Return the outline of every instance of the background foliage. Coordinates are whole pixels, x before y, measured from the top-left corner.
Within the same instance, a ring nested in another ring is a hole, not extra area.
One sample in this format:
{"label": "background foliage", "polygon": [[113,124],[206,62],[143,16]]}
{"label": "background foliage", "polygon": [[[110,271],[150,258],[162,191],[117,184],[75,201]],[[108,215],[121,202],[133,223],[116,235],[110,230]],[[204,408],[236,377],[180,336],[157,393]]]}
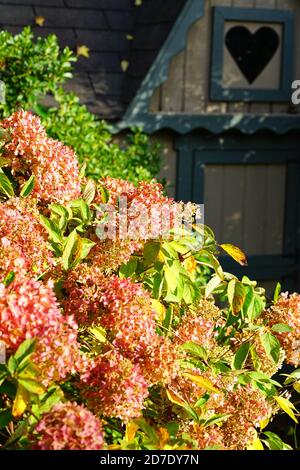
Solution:
{"label": "background foliage", "polygon": [[[94,178],[109,175],[118,178],[124,178],[135,183],[140,180],[150,180],[156,176],[159,170],[161,145],[151,143],[147,135],[137,130],[127,135],[123,145],[112,142],[112,135],[106,122],[100,120],[83,105],[79,104],[79,99],[75,94],[65,92],[61,86],[72,76],[72,65],[77,59],[68,47],[60,50],[57,39],[55,35],[35,39],[29,27],[19,34],[15,36],[6,31],[0,31],[0,78],[6,85],[6,102],[0,105],[0,113],[2,117],[8,116],[18,108],[33,110],[39,114],[49,135],[72,147],[76,153],[81,163],[86,163],[86,174]],[[51,94],[55,98],[57,105],[50,108],[41,105],[42,99],[46,94]]]}

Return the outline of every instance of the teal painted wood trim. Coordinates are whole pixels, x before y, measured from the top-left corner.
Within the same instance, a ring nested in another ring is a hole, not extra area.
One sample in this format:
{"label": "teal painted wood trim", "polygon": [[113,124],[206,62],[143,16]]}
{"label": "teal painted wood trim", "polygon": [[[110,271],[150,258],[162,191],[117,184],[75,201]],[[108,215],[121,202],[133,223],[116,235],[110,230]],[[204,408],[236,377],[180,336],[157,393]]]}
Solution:
{"label": "teal painted wood trim", "polygon": [[184,114],[142,113],[129,119],[125,119],[113,127],[113,132],[116,133],[122,130],[134,127],[140,127],[147,133],[151,134],[161,129],[170,129],[182,135],[186,134],[194,130],[199,129],[206,130],[214,134],[219,134],[232,129],[236,129],[246,134],[253,134],[260,130],[269,130],[277,134],[282,135],[292,130],[300,130],[300,115],[273,115],[267,114],[259,115],[241,114],[243,113],[218,115],[210,114],[203,114],[199,115],[193,114]]}
{"label": "teal painted wood trim", "polygon": [[142,83],[135,97],[129,107],[124,117],[124,121],[129,121],[134,119],[142,113],[147,113],[149,109],[151,97],[155,89],[168,78],[168,69],[172,58],[185,48],[188,30],[192,24],[204,15],[204,0],[188,0],[176,22],[148,73]]}
{"label": "teal painted wood trim", "polygon": [[[253,9],[215,6],[214,11],[213,36],[210,97],[212,101],[274,102],[289,102],[291,98],[291,87],[293,76],[293,54],[294,32],[294,13],[283,10]],[[222,85],[224,39],[224,24],[226,20],[231,21],[246,21],[270,23],[280,23],[283,27],[282,54],[280,87],[278,90],[225,88]]]}

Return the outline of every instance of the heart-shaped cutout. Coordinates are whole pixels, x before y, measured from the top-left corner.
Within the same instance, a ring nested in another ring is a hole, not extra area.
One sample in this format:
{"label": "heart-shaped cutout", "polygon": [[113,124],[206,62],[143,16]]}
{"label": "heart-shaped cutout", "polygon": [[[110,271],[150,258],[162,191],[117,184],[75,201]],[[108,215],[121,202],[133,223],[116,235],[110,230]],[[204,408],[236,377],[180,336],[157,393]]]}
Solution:
{"label": "heart-shaped cutout", "polygon": [[279,46],[279,36],[275,30],[264,25],[253,33],[249,29],[244,26],[235,26],[230,28],[226,35],[225,40],[226,45],[232,57],[244,76],[247,80],[249,84],[252,84],[265,68],[273,57]]}

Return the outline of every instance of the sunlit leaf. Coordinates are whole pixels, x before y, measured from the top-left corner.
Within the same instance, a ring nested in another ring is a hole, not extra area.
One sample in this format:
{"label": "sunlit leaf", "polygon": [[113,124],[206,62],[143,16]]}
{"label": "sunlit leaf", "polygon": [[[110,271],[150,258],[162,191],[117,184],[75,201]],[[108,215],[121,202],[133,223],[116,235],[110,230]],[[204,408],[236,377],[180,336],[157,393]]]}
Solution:
{"label": "sunlit leaf", "polygon": [[273,298],[274,303],[278,300],[281,290],[281,286],[280,282],[277,282]]}
{"label": "sunlit leaf", "polygon": [[247,359],[249,352],[250,347],[250,343],[249,342],[245,342],[240,346],[235,355],[232,362],[233,368],[238,370],[242,369]]}
{"label": "sunlit leaf", "polygon": [[243,284],[233,279],[228,283],[227,291],[228,299],[233,314],[236,314],[241,311],[242,308],[246,297],[246,289],[243,285]]}
{"label": "sunlit leaf", "polygon": [[31,193],[34,188],[35,182],[35,177],[36,176],[32,175],[30,177],[23,187],[20,193],[20,197],[24,197],[25,198]]}
{"label": "sunlit leaf", "polygon": [[280,352],[280,344],[277,338],[271,334],[270,333],[266,333],[261,336],[261,342],[266,352],[267,356],[271,359],[277,364],[279,360]]}
{"label": "sunlit leaf", "polygon": [[24,412],[25,411],[30,399],[30,393],[25,389],[23,385],[19,383],[18,386],[16,396],[13,404],[12,413],[13,417],[17,418],[21,416]]}
{"label": "sunlit leaf", "polygon": [[230,244],[222,244],[219,246],[237,262],[241,265],[243,266],[247,266],[247,259],[245,254],[241,249],[234,245]]}
{"label": "sunlit leaf", "polygon": [[205,377],[187,372],[186,372],[182,374],[182,375],[195,383],[202,388],[210,392],[217,393],[221,393],[219,389],[208,379]]}
{"label": "sunlit leaf", "polygon": [[293,331],[293,328],[286,324],[282,323],[276,323],[278,324],[274,324],[271,329],[276,332],[280,332],[284,333]]}
{"label": "sunlit leaf", "polygon": [[212,292],[219,286],[222,281],[219,276],[213,276],[207,284],[205,290],[205,296],[206,298],[209,297]]}
{"label": "sunlit leaf", "polygon": [[168,387],[166,389],[166,393],[169,400],[173,403],[179,406],[184,407],[186,406],[186,402],[175,392]]}
{"label": "sunlit leaf", "polygon": [[90,49],[85,45],[78,45],[76,51],[77,56],[81,56],[87,58],[89,58],[90,54]]}
{"label": "sunlit leaf", "polygon": [[135,437],[136,433],[139,428],[138,424],[136,422],[132,421],[130,421],[126,426],[125,436],[125,440],[129,442],[132,441]]}
{"label": "sunlit leaf", "polygon": [[287,399],[281,396],[274,396],[275,401],[276,401],[282,410],[291,417],[291,419],[297,423],[298,423],[298,421],[293,410],[297,411],[294,405]]}
{"label": "sunlit leaf", "polygon": [[40,16],[36,16],[35,19],[35,24],[41,27],[44,26],[45,22],[45,18],[44,17],[39,15]]}

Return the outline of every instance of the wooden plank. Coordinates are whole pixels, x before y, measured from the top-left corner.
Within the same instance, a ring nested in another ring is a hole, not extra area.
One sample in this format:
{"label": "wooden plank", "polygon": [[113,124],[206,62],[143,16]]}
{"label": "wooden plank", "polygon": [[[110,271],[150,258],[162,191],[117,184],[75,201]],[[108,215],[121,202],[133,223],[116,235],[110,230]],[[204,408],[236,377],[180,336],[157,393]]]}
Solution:
{"label": "wooden plank", "polygon": [[265,220],[265,186],[267,170],[267,165],[245,165],[245,172],[244,202],[243,239],[243,247],[247,255],[255,254],[257,255],[264,254],[264,242]]}
{"label": "wooden plank", "polygon": [[285,195],[286,165],[268,165],[266,179],[266,218],[264,234],[264,254],[281,254],[283,246],[284,216],[285,204]]}
{"label": "wooden plank", "polygon": [[177,154],[174,148],[174,138],[173,133],[167,130],[163,130],[151,136],[151,141],[160,143],[163,146],[162,151],[162,160],[160,170],[158,177],[166,180],[166,190],[169,197],[175,197],[176,185]]}
{"label": "wooden plank", "polygon": [[243,239],[242,235],[243,225],[243,216],[244,212],[243,201],[244,187],[245,173],[245,169],[243,165],[228,165],[224,165],[224,190],[223,194],[224,204],[222,235],[224,239],[220,240],[225,243],[232,243],[243,248],[242,243]]}
{"label": "wooden plank", "polygon": [[[212,7],[217,6],[232,6],[232,0],[211,0],[206,3],[211,6],[206,13],[208,22],[210,26],[210,34],[208,38],[208,47],[207,47],[210,55],[211,53],[212,44],[211,40],[212,34],[211,35],[212,15]],[[218,113],[225,114],[228,110],[228,103],[214,102],[210,101],[209,96],[209,90],[210,76],[208,77],[207,86],[206,112],[211,113]],[[209,71],[209,65],[208,68]]]}
{"label": "wooden plank", "polygon": [[209,2],[205,2],[205,16],[193,24],[189,31],[188,35],[187,46],[185,50],[185,72],[184,95],[184,100],[183,109],[185,113],[200,113],[205,111],[208,91],[209,75],[209,70],[210,48],[208,48],[210,31],[209,12]]}
{"label": "wooden plank", "polygon": [[[291,11],[296,10],[298,6],[299,12],[298,20],[296,16],[295,33],[296,34],[295,41],[295,48],[294,53],[295,67],[295,71],[297,68],[297,64],[299,64],[299,72],[297,76],[297,71],[295,77],[299,76],[300,70],[300,48],[299,44],[300,38],[299,28],[300,20],[300,7],[299,0],[277,0],[276,4],[276,8],[280,10],[287,10]],[[287,113],[290,104],[284,103],[273,103],[271,106],[271,110],[273,114]]]}
{"label": "wooden plank", "polygon": [[161,97],[161,87],[157,87],[154,91],[151,99],[149,108],[149,112],[154,112],[152,113],[158,112],[162,109],[160,109]]}
{"label": "wooden plank", "polygon": [[185,55],[183,50],[173,58],[169,67],[168,80],[162,84],[162,112],[182,112],[183,108],[184,77],[184,63]]}
{"label": "wooden plank", "polygon": [[223,236],[222,232],[223,220],[223,205],[224,165],[206,165],[204,171],[204,218],[205,224],[212,228],[215,234],[217,240],[222,240]]}

